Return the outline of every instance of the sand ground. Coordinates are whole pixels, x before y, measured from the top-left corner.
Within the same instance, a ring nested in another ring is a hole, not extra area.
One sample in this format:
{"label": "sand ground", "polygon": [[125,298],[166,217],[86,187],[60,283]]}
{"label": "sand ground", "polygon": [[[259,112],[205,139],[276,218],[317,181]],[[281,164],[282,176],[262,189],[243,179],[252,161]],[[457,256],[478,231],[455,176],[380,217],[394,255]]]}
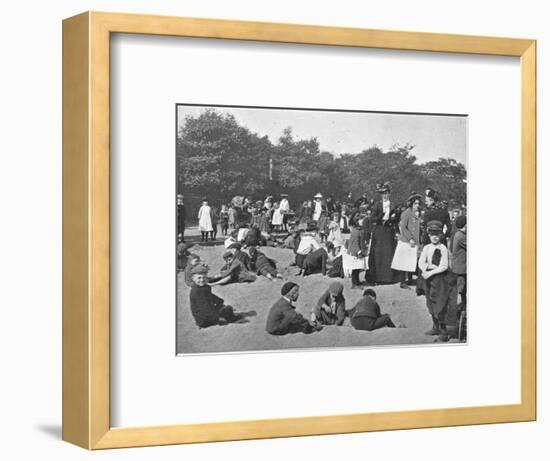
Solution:
{"label": "sand ground", "polygon": [[[248,284],[235,284],[213,287],[213,293],[222,298],[238,312],[256,311],[255,315],[247,317],[248,323],[214,326],[204,329],[197,327],[190,312],[189,299],[189,288],[184,284],[183,273],[177,275],[178,290],[177,315],[177,353],[208,353],[238,351],[254,351],[283,349],[357,347],[391,345],[409,345],[434,344],[434,337],[423,334],[432,326],[423,296],[417,296],[414,289],[404,290],[397,284],[374,287],[382,312],[390,314],[395,324],[405,324],[407,328],[385,328],[371,332],[359,331],[352,328],[347,318],[344,326],[325,326],[322,331],[308,335],[300,333],[280,337],[267,334],[265,330],[267,316],[270,308],[280,297],[280,290],[284,280],[270,281],[264,277],[259,277],[255,282]],[[333,279],[317,274],[301,277],[297,276],[297,267],[289,267],[294,258],[293,252],[287,249],[264,247],[260,248],[267,256],[276,260],[284,278],[300,285],[300,296],[296,304],[296,310],[309,319],[311,309],[332,281],[338,280],[343,282],[347,309],[351,309],[362,295],[362,290],[351,290],[351,279]],[[195,244],[190,251],[197,254],[211,267],[211,273],[217,272],[223,264],[222,255],[225,250],[222,243],[220,235],[214,244],[205,245]],[[197,241],[196,229],[190,229],[186,234],[186,241]]]}

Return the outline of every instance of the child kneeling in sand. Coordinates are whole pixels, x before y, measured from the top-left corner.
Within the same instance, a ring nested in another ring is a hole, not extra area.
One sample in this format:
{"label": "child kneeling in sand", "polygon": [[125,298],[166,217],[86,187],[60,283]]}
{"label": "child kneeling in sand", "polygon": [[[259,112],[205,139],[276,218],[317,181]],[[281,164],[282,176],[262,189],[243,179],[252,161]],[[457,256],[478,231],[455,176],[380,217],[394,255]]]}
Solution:
{"label": "child kneeling in sand", "polygon": [[321,296],[316,305],[312,308],[311,317],[311,321],[323,325],[343,325],[346,316],[345,301],[343,294],[344,287],[342,283],[336,281],[331,283],[328,288]]}

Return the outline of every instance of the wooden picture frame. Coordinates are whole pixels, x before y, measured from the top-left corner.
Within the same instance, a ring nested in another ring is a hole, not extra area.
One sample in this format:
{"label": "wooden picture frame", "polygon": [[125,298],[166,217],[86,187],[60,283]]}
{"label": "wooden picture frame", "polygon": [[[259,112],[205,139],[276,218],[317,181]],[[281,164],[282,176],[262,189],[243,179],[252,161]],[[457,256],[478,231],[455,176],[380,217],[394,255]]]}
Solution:
{"label": "wooden picture frame", "polygon": [[[531,421],[536,419],[536,42],[531,40],[313,26],[171,17],[87,12],[63,21],[63,440],[89,449],[98,449],[215,441],[312,435],[505,422]],[[146,34],[358,47],[507,56],[519,57],[521,61],[521,189],[522,221],[521,263],[521,404],[296,418],[148,427],[112,428],[110,422],[110,165],[109,138],[110,36],[114,33]]]}

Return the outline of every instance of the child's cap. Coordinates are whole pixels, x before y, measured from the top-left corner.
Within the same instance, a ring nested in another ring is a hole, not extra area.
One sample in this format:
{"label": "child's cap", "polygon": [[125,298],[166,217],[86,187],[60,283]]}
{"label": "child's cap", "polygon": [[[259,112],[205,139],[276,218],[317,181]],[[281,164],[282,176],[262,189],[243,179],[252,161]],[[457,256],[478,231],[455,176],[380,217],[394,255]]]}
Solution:
{"label": "child's cap", "polygon": [[191,275],[195,275],[199,274],[202,275],[206,275],[208,271],[208,267],[204,265],[200,264],[197,265],[192,268],[191,273]]}
{"label": "child's cap", "polygon": [[429,235],[438,235],[442,233],[443,225],[440,221],[436,220],[432,220],[434,221],[429,221],[427,225],[427,230]]}
{"label": "child's cap", "polygon": [[233,255],[230,251],[226,251],[223,255],[223,259],[232,258],[233,256]]}

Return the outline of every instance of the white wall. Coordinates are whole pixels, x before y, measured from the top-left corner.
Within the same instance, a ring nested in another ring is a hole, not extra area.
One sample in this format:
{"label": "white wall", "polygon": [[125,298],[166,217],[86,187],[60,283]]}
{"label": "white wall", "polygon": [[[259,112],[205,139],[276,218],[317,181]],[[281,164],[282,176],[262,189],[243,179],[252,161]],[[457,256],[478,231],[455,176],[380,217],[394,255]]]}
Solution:
{"label": "white wall", "polygon": [[[323,459],[406,458],[410,460],[442,457],[448,460],[487,457],[509,460],[520,458],[537,460],[547,458],[549,449],[546,439],[550,429],[550,406],[548,402],[550,340],[543,334],[539,334],[539,420],[535,423],[513,424],[273,440],[112,451],[93,454],[60,442],[61,378],[61,19],[85,10],[117,11],[376,28],[534,38],[538,40],[539,126],[539,204],[550,191],[549,181],[542,181],[550,171],[548,158],[549,134],[541,129],[550,123],[548,107],[543,104],[549,74],[550,58],[544,47],[550,39],[545,2],[530,0],[515,2],[464,0],[460,2],[422,1],[322,1],[312,2],[283,0],[266,2],[240,1],[186,1],[74,0],[70,2],[32,2],[23,0],[3,4],[0,34],[2,64],[0,72],[0,190],[2,217],[0,228],[0,282],[2,377],[0,388],[0,449],[5,460],[38,457],[56,459],[85,459],[94,456],[104,459],[196,459],[238,458],[243,459],[277,459],[296,456]],[[543,258],[548,252],[548,243],[543,234],[547,218],[539,205],[539,279],[542,285],[549,274]],[[538,324],[544,327],[550,320],[548,309],[550,295],[540,286]],[[502,289],[506,289],[507,273],[502,272]],[[506,360],[499,353],[495,344],[495,360]],[[501,225],[504,217],[495,217],[495,226]],[[488,329],[499,327],[497,319]]]}

